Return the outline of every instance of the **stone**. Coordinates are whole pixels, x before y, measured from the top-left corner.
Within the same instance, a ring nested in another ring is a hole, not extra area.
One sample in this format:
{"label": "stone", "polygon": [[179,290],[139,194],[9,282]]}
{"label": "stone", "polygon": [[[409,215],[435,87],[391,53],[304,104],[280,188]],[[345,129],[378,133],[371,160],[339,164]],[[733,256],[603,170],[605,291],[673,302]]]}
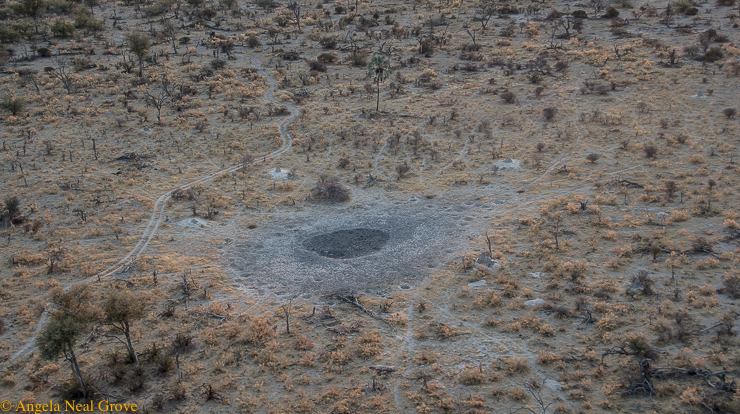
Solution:
{"label": "stone", "polygon": [[541,304],[545,302],[545,300],[540,298],[536,298],[538,299],[528,300],[530,301],[525,301],[524,304],[528,306],[535,306]]}
{"label": "stone", "polygon": [[467,284],[469,285],[466,286],[471,287],[481,287],[486,285],[487,284],[486,280],[480,280],[478,281]]}
{"label": "stone", "polygon": [[495,268],[500,266],[500,264],[498,260],[491,259],[487,254],[483,252],[483,253],[480,254],[476,260],[475,265],[481,265],[485,266],[489,268]]}

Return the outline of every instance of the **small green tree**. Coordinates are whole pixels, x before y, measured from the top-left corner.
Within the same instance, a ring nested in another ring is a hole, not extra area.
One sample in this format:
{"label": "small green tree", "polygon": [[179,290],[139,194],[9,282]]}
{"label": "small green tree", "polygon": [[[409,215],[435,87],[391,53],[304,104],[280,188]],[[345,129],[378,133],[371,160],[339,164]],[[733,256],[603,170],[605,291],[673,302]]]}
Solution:
{"label": "small green tree", "polygon": [[110,327],[116,333],[125,337],[125,341],[115,335],[103,335],[114,338],[124,344],[132,360],[138,364],[138,358],[131,341],[131,324],[144,316],[145,303],[141,298],[136,296],[129,291],[112,291],[103,303],[103,309],[105,316],[105,324]]}
{"label": "small green tree", "polygon": [[3,214],[7,214],[10,219],[14,219],[20,215],[20,204],[18,198],[15,196],[10,196],[5,198],[5,205],[3,209],[0,209],[0,212],[3,212]]}
{"label": "small green tree", "polygon": [[127,35],[127,39],[129,44],[129,50],[138,57],[139,61],[139,76],[141,77],[143,73],[143,62],[144,58],[149,52],[151,45],[150,37],[146,34],[141,32],[132,32]]}
{"label": "small green tree", "polygon": [[54,308],[50,313],[48,321],[40,335],[35,339],[42,358],[51,361],[55,360],[61,356],[68,362],[73,373],[79,384],[83,397],[87,398],[89,393],[87,384],[81,372],[78,362],[78,355],[75,351],[75,347],[79,339],[86,331],[90,325],[99,315],[98,309],[92,305],[89,285],[76,285],[66,291],[60,288],[51,291],[51,300]]}
{"label": "small green tree", "polygon": [[4,206],[0,201],[0,225],[4,228],[9,228],[13,220],[20,216],[20,211],[19,202],[16,196],[11,196],[5,198]]}
{"label": "small green tree", "polygon": [[380,84],[386,80],[391,73],[390,62],[385,55],[374,55],[367,65],[368,73],[367,71],[367,76],[372,78],[373,82],[376,83],[377,91],[376,112],[379,111],[379,106]]}
{"label": "small green tree", "polygon": [[32,18],[34,23],[35,33],[38,34],[38,19],[42,13],[46,8],[46,4],[45,0],[22,0],[21,4],[24,11]]}
{"label": "small green tree", "polygon": [[5,95],[1,101],[0,106],[5,109],[9,111],[14,115],[16,115],[20,112],[25,108],[25,101],[21,97]]}

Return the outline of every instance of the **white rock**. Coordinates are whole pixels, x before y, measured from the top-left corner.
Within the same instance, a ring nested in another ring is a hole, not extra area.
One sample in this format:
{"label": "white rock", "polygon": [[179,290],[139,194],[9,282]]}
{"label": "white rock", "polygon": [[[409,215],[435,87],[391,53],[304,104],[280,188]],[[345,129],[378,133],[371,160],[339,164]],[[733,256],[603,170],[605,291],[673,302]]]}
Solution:
{"label": "white rock", "polygon": [[480,281],[470,283],[466,286],[471,287],[481,287],[486,285],[487,284],[486,280],[478,280]]}
{"label": "white rock", "polygon": [[535,306],[545,302],[545,300],[540,298],[536,298],[538,299],[528,300],[530,301],[525,301],[524,304],[528,306]]}

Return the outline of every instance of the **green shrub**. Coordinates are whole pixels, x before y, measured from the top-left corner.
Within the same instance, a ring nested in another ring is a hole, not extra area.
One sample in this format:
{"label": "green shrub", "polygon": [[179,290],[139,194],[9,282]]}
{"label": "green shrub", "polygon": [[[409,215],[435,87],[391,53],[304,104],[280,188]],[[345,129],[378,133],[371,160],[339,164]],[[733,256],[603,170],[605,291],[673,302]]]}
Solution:
{"label": "green shrub", "polygon": [[84,29],[90,32],[97,32],[101,31],[104,27],[104,21],[101,19],[97,19],[92,16],[86,9],[85,12],[78,13],[75,17],[75,27],[77,28]]}
{"label": "green shrub", "polygon": [[226,65],[226,61],[225,61],[221,59],[213,59],[210,63],[211,67],[215,70],[223,69]]}
{"label": "green shrub", "polygon": [[14,115],[16,115],[20,112],[25,108],[25,101],[21,97],[13,96],[6,95],[0,102],[0,107],[9,111]]}
{"label": "green shrub", "polygon": [[9,8],[5,7],[1,8],[0,9],[0,20],[7,20],[13,16],[14,14],[13,10]]}
{"label": "green shrub", "polygon": [[142,10],[144,16],[151,17],[161,16],[165,12],[167,5],[161,1],[150,6],[144,7]]}
{"label": "green shrub", "polygon": [[617,0],[613,3],[622,8],[632,9],[634,6],[631,1],[632,0]]}
{"label": "green shrub", "polygon": [[588,17],[586,12],[583,10],[577,10],[572,13],[572,14],[574,18],[586,19]]}
{"label": "green shrub", "polygon": [[688,0],[676,0],[673,2],[673,6],[677,12],[682,13],[683,13],[687,10],[693,7],[692,3]]}
{"label": "green shrub", "polygon": [[604,18],[608,18],[610,19],[615,18],[619,16],[619,11],[615,8],[611,6],[607,7],[605,15],[601,16]]}
{"label": "green shrub", "polygon": [[71,36],[74,33],[75,29],[74,25],[68,23],[63,19],[57,19],[51,27],[51,31],[54,36],[63,38]]}
{"label": "green shrub", "polygon": [[65,15],[71,13],[73,6],[77,3],[71,2],[64,0],[46,0],[47,10],[48,14]]}
{"label": "green shrub", "polygon": [[5,43],[15,43],[19,41],[21,37],[20,33],[10,27],[6,26],[0,26],[0,42]]}
{"label": "green shrub", "polygon": [[0,43],[0,66],[5,65],[9,56],[8,50],[4,44]]}
{"label": "green shrub", "polygon": [[21,23],[14,23],[11,25],[11,29],[18,33],[23,37],[30,37],[34,32],[34,27],[32,24],[24,22],[19,22]]}
{"label": "green shrub", "polygon": [[352,65],[358,67],[363,67],[367,66],[368,56],[369,56],[367,52],[365,51],[359,51],[353,55],[351,59]]}
{"label": "green shrub", "polygon": [[698,8],[694,7],[691,7],[685,11],[685,14],[688,16],[693,16],[697,15],[699,11]]}

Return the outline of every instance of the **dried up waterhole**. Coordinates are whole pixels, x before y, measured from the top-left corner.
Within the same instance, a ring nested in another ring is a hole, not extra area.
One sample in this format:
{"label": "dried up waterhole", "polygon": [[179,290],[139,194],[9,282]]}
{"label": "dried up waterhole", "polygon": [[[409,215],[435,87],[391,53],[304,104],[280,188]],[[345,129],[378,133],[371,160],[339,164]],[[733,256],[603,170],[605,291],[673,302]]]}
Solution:
{"label": "dried up waterhole", "polygon": [[337,259],[348,259],[367,255],[381,250],[388,240],[390,236],[385,232],[380,230],[364,228],[356,228],[335,231],[331,233],[321,234],[304,240],[302,244],[305,249],[313,251],[322,256]]}

